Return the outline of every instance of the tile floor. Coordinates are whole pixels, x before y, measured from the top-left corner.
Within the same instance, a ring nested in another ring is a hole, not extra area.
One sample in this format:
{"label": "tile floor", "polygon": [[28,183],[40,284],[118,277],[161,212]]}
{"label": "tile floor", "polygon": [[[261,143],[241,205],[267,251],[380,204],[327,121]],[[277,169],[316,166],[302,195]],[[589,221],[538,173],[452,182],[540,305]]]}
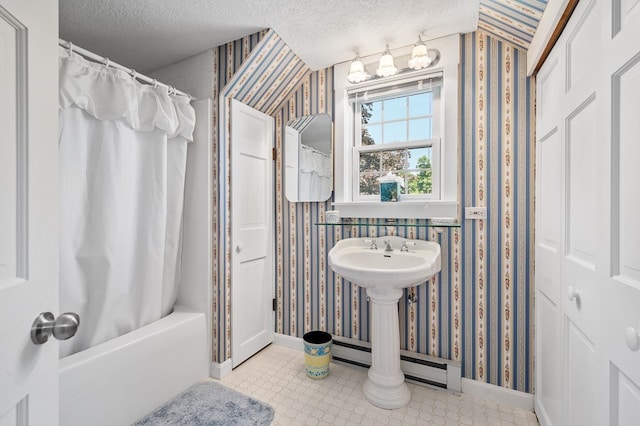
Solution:
{"label": "tile floor", "polygon": [[407,407],[394,410],[380,409],[369,404],[362,393],[361,387],[366,377],[366,369],[332,362],[329,376],[322,380],[312,380],[306,377],[304,370],[304,352],[275,345],[271,345],[255,355],[222,379],[220,383],[271,405],[275,409],[274,425],[539,425],[534,413],[500,404],[488,399],[409,384],[413,396]]}

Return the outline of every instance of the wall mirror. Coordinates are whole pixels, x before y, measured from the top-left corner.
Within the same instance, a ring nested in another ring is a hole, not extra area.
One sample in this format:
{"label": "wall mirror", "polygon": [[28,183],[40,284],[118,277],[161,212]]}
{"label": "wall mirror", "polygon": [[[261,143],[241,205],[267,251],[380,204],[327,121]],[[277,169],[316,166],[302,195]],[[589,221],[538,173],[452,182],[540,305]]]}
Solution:
{"label": "wall mirror", "polygon": [[333,138],[332,121],[328,114],[305,116],[290,120],[287,124],[285,130],[285,153],[284,157],[285,171],[285,197],[292,202],[311,202],[326,201],[331,195],[333,187],[333,161],[332,152]]}

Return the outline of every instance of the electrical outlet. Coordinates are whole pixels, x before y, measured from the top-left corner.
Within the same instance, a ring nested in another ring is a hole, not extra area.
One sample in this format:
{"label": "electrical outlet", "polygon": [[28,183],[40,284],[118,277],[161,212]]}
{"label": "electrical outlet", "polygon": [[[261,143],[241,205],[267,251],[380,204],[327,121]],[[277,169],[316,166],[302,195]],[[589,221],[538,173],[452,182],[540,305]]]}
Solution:
{"label": "electrical outlet", "polygon": [[485,207],[466,207],[465,210],[465,218],[469,220],[486,219],[487,215],[487,208]]}

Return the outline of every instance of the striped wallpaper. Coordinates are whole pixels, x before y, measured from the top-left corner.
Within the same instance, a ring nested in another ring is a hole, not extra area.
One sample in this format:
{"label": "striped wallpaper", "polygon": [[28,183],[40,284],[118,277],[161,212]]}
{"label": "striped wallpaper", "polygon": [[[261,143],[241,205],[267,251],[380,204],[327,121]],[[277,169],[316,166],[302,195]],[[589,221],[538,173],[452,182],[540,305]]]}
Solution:
{"label": "striped wallpaper", "polygon": [[462,230],[463,330],[463,365],[465,377],[528,392],[533,392],[533,284],[534,132],[535,114],[534,82],[526,76],[526,52],[499,40],[482,31],[462,36],[462,59],[461,200],[463,206],[488,206],[488,220],[467,222]]}
{"label": "striped wallpaper", "polygon": [[[290,203],[284,198],[281,159],[277,163],[277,203],[276,292],[278,300],[276,332],[299,337],[309,330],[318,329],[355,339],[369,340],[369,308],[364,290],[337,278],[327,265],[327,252],[340,238],[394,234],[411,238],[435,240],[442,246],[442,271],[428,283],[417,288],[418,303],[410,304],[405,300],[400,303],[401,344],[404,349],[462,361],[464,377],[528,392],[533,392],[533,253],[532,249],[533,235],[533,106],[532,83],[525,75],[526,53],[483,32],[477,32],[462,37],[462,58],[461,199],[464,206],[488,206],[488,220],[465,223],[462,229],[446,229],[441,233],[420,226],[316,226],[331,203]],[[331,84],[328,69],[311,75],[276,115],[276,142],[280,153],[286,121],[310,113],[333,111],[326,107],[331,91],[325,84]],[[403,225],[419,222],[402,220]]]}
{"label": "striped wallpaper", "polygon": [[479,17],[478,28],[488,32],[523,49],[528,49],[530,43],[536,30],[545,8],[548,0],[480,0],[479,5]]}
{"label": "striped wallpaper", "polygon": [[[428,283],[417,287],[418,303],[400,303],[401,344],[404,349],[462,361],[464,377],[527,392],[533,392],[533,126],[534,101],[532,81],[526,77],[526,52],[484,31],[461,36],[461,91],[460,192],[463,206],[488,206],[488,220],[464,222],[463,228],[446,229],[440,233],[431,228],[412,226],[421,222],[414,220],[400,220],[396,226],[361,225],[357,226],[316,226],[331,203],[289,203],[284,196],[282,144],[286,122],[291,118],[318,113],[333,114],[333,70],[289,72],[290,81],[281,80],[279,92],[269,91],[279,104],[263,105],[276,121],[276,261],[277,333],[300,337],[307,331],[317,329],[360,340],[369,340],[369,310],[364,291],[336,277],[327,265],[327,253],[338,239],[355,236],[391,234],[440,242],[442,249],[442,271]],[[245,71],[269,65],[252,61],[263,52],[263,58],[273,57],[264,50],[265,43],[278,35],[263,32],[218,48],[218,85],[220,93],[252,98],[246,82],[258,77]],[[230,357],[229,300],[230,282],[226,247],[217,254],[219,262],[215,280],[214,361],[221,362]],[[228,244],[229,212],[226,208],[228,168],[228,142],[222,128],[218,150],[227,162],[215,176],[220,176],[219,213],[217,236],[213,239],[222,249]],[[224,115],[224,102],[220,107]]]}

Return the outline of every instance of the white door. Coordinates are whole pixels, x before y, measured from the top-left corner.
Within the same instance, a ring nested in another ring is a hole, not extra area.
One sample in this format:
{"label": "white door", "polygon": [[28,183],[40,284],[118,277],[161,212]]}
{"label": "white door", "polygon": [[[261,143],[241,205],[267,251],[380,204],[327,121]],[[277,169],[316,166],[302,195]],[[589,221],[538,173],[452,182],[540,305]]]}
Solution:
{"label": "white door", "polygon": [[41,312],[51,311],[58,314],[58,241],[57,143],[58,127],[57,120],[58,74],[57,69],[58,1],[0,0],[0,425],[58,425],[58,345],[54,338],[44,345],[35,345],[30,338],[31,324]]}
{"label": "white door", "polygon": [[536,298],[536,410],[542,425],[640,425],[640,264],[640,190],[640,147],[638,143],[640,99],[640,15],[639,2],[591,0],[579,3],[563,33],[537,77],[537,113]]}
{"label": "white door", "polygon": [[617,0],[608,5],[603,18],[607,25],[604,33],[607,41],[604,48],[607,53],[602,63],[606,78],[605,82],[608,111],[605,132],[610,140],[605,157],[609,162],[611,168],[606,175],[606,205],[605,228],[607,232],[604,280],[602,284],[605,315],[601,317],[605,330],[603,334],[608,382],[606,386],[610,393],[608,399],[608,424],[613,425],[640,425],[640,247],[640,3],[636,1]]}
{"label": "white door", "polygon": [[273,341],[274,325],[274,313],[272,309],[272,299],[274,294],[273,231],[273,194],[274,190],[272,150],[274,145],[274,123],[273,118],[232,99],[231,114],[231,147],[232,157],[231,170],[232,269],[231,296],[231,350],[232,364],[234,368]]}

